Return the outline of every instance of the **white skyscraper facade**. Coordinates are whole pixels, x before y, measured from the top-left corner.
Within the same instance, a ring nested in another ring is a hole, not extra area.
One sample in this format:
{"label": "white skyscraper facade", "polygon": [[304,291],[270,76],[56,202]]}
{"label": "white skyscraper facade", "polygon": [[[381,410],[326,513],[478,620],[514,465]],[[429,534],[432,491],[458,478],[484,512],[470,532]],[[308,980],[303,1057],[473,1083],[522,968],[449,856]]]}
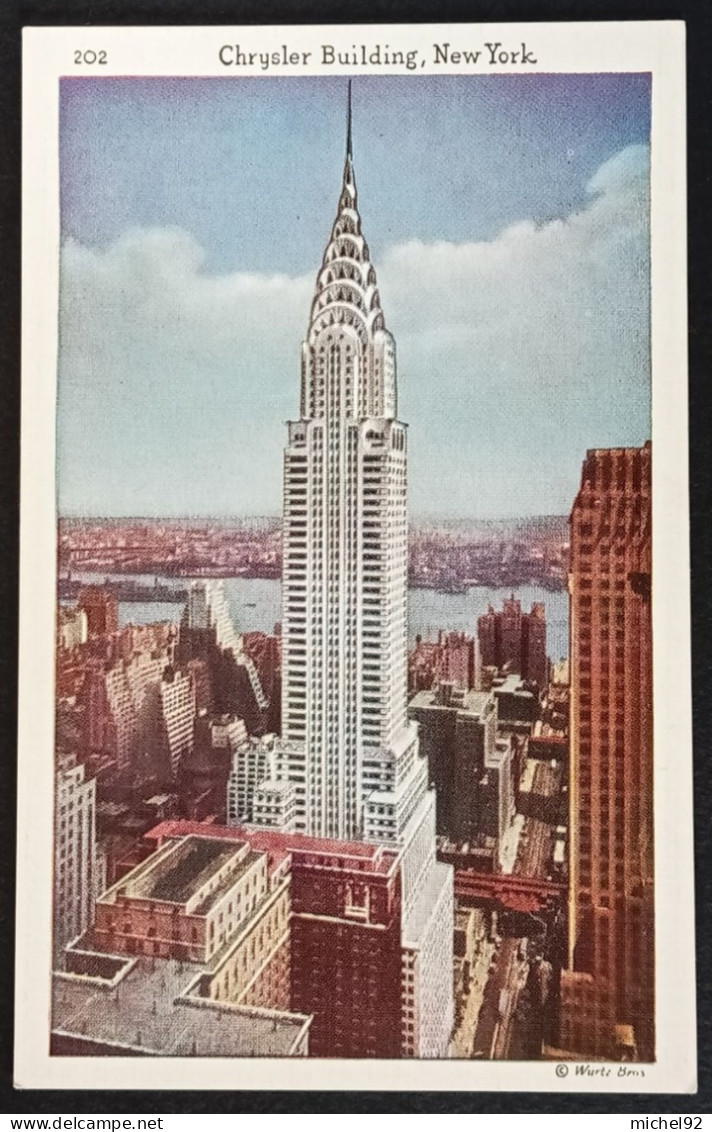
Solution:
{"label": "white skyscraper facade", "polygon": [[91,922],[97,886],[96,835],[95,824],[96,782],[94,778],[85,779],[85,769],[73,757],[63,759],[55,775],[55,847],[54,870],[54,950],[56,956],[60,956],[64,947],[85,931]]}
{"label": "white skyscraper facade", "polygon": [[417,732],[407,719],[407,583],[406,426],[397,420],[395,344],[385,325],[374,271],[358,213],[352,156],[349,143],[337,215],[318,275],[306,340],[303,344],[300,419],[290,423],[284,466],[283,667],[282,729],[283,751],[295,789],[301,825],[311,835],[348,839],[362,837],[392,839],[405,827],[425,789],[425,766],[417,758]]}
{"label": "white skyscraper facade", "polygon": [[282,736],[275,748],[273,779],[263,783],[254,821],[320,837],[388,843],[401,848],[404,974],[403,1054],[414,1056],[445,1056],[453,1017],[452,983],[453,902],[451,869],[435,860],[435,796],[428,788],[427,760],[420,756],[417,725],[407,719],[407,428],[397,417],[396,345],[385,324],[374,268],[361,227],[353,164],[349,105],[346,157],[337,213],[317,278],[307,334],[302,347],[300,418],[290,422],[284,465],[282,660]]}

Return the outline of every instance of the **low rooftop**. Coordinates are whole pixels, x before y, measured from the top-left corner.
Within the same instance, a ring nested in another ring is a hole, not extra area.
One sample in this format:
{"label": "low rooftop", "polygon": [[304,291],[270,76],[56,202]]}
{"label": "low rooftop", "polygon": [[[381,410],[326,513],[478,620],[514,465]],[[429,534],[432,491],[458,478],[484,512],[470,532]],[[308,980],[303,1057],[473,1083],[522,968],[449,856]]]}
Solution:
{"label": "low rooftop", "polygon": [[510,673],[502,677],[495,678],[492,689],[495,694],[500,693],[514,694],[533,699],[533,692],[529,689],[525,687],[521,675],[514,673]]}
{"label": "low rooftop", "polygon": [[309,1023],[310,1016],[249,1008],[197,998],[184,999],[185,991],[204,969],[193,963],[143,957],[126,961],[126,973],[117,982],[56,972],[53,979],[52,1037],[91,1043],[98,1053],[124,1052],[165,1057],[199,1056],[224,1057],[290,1056]]}
{"label": "low rooftop", "polygon": [[200,916],[206,915],[234,886],[241,875],[258,861],[264,855],[250,849],[229,872],[213,891],[209,892],[193,910],[194,914]]}
{"label": "low rooftop", "polygon": [[[227,871],[233,883],[246,866],[247,859],[253,864],[255,856],[243,837],[238,839],[215,836],[216,827],[194,823],[195,828],[175,833],[161,842],[161,853],[151,855],[115,884],[103,895],[102,902],[114,902],[119,899],[158,901],[185,906],[198,903],[202,905],[216,889],[221,890],[223,878],[216,874]],[[211,836],[197,836],[206,830],[211,830]]]}
{"label": "low rooftop", "polygon": [[365,866],[366,870],[376,873],[387,873],[392,867],[398,851],[390,847],[358,841],[349,842],[308,836],[300,833],[285,833],[269,830],[257,830],[220,826],[180,819],[163,821],[146,833],[145,838],[159,847],[169,840],[192,835],[207,839],[211,838],[236,843],[248,843],[253,852],[268,854],[270,871],[293,855],[307,854],[322,855],[334,860],[339,859],[345,864],[350,860],[354,862],[354,867]]}
{"label": "low rooftop", "polygon": [[134,895],[156,900],[161,900],[183,904],[234,856],[239,848],[233,843],[190,836],[178,844],[168,858],[159,862],[132,885]]}
{"label": "low rooftop", "polygon": [[451,710],[455,709],[480,717],[486,712],[492,701],[492,692],[484,691],[452,689],[444,692],[439,689],[430,689],[417,692],[409,702],[409,708],[440,708],[444,710]]}

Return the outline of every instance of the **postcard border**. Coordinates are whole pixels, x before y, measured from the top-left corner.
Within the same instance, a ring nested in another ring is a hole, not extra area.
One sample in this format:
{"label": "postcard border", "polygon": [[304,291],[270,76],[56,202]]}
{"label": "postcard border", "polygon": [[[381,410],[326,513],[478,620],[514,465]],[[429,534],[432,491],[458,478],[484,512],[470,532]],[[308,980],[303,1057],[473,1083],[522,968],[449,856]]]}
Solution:
{"label": "postcard border", "polygon": [[[295,44],[312,42],[320,27],[34,28],[25,30],[23,88],[23,261],[20,660],[18,806],[17,943],[16,1081],[23,1088],[86,1088],[110,1072],[99,1088],[159,1088],[422,1089],[589,1092],[585,1078],[557,1079],[551,1062],[342,1062],[251,1059],[237,1063],[250,1080],[235,1079],[236,1062],[213,1059],[190,1063],[190,1082],[186,1083],[186,1060],[53,1058],[39,1049],[49,1025],[49,980],[37,979],[37,972],[50,969],[52,780],[54,650],[53,645],[56,515],[53,487],[58,226],[58,83],[72,49],[101,37],[120,58],[105,74],[225,74],[211,55],[225,32],[276,45],[288,35]],[[652,181],[652,253],[654,668],[656,806],[655,812],[658,1059],[646,1092],[693,1092],[695,1088],[694,903],[691,742],[686,399],[679,392],[686,375],[685,139],[684,25],[678,22],[632,22],[624,24],[585,24],[541,24],[476,25],[480,33],[534,37],[549,48],[549,72],[650,70],[653,75]],[[330,39],[349,45],[356,30],[361,40],[393,34],[412,45],[455,32],[451,25],[329,27]],[[658,752],[683,751],[682,766],[670,765]],[[51,691],[43,711],[36,711],[38,685]],[[618,1081],[612,1091],[641,1092],[639,1083]],[[454,66],[439,73],[470,73]],[[682,944],[690,957],[679,963]],[[130,55],[130,72],[120,65]]]}

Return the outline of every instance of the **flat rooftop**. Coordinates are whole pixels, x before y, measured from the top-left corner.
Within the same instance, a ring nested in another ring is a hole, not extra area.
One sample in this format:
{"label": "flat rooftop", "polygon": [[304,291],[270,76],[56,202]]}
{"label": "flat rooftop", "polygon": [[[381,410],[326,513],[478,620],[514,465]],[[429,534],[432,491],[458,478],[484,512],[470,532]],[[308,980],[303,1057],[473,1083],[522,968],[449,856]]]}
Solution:
{"label": "flat rooftop", "polygon": [[437,689],[430,689],[418,692],[409,701],[408,708],[425,708],[440,709],[444,711],[458,710],[480,717],[486,712],[492,700],[492,692],[471,690],[465,691],[454,690],[449,702],[443,702]]}
{"label": "flat rooftop", "polygon": [[309,1020],[310,1016],[240,1007],[196,998],[190,1003],[177,1000],[204,970],[199,964],[143,957],[138,959],[118,984],[57,973],[53,977],[52,1032],[54,1038],[63,1037],[93,1044],[98,1054],[120,1050],[137,1055],[226,1057],[289,1056]]}
{"label": "flat rooftop", "polygon": [[510,673],[503,677],[498,677],[493,684],[492,690],[495,694],[500,693],[506,693],[534,699],[533,698],[533,693],[528,689],[523,686],[523,681],[521,675],[514,673]]}
{"label": "flat rooftop", "polygon": [[264,855],[251,849],[229,872],[225,878],[217,885],[216,889],[209,893],[193,910],[195,915],[206,915],[227,893],[233,887],[240,876]]}
{"label": "flat rooftop", "polygon": [[177,843],[173,851],[150,868],[128,885],[129,895],[153,900],[185,904],[216,873],[238,854],[244,843],[189,835],[185,840]]}
{"label": "flat rooftop", "polygon": [[237,851],[237,845],[248,843],[253,853],[267,853],[270,871],[292,856],[302,854],[318,854],[337,859],[347,865],[350,858],[355,868],[359,868],[358,861],[362,862],[362,871],[388,873],[398,855],[398,848],[380,844],[357,841],[348,842],[324,838],[311,837],[300,833],[285,833],[269,830],[254,830],[249,828],[229,827],[191,821],[186,819],[172,819],[161,822],[145,834],[145,840],[153,843],[158,847],[175,838],[183,838],[195,835],[203,839],[214,839],[232,844]]}
{"label": "flat rooftop", "polygon": [[479,691],[471,690],[466,693],[464,699],[464,710],[481,717],[486,712],[492,701],[492,691]]}

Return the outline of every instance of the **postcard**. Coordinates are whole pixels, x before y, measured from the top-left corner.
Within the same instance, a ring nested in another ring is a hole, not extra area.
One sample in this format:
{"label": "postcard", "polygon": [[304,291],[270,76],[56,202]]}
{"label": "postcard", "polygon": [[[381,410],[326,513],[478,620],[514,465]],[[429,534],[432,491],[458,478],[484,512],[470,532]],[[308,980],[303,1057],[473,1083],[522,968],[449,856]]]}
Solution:
{"label": "postcard", "polygon": [[684,26],[676,22],[611,24],[25,29],[24,42],[22,512],[16,1084],[23,1088],[280,1088],[694,1092],[696,1075],[687,499]]}

